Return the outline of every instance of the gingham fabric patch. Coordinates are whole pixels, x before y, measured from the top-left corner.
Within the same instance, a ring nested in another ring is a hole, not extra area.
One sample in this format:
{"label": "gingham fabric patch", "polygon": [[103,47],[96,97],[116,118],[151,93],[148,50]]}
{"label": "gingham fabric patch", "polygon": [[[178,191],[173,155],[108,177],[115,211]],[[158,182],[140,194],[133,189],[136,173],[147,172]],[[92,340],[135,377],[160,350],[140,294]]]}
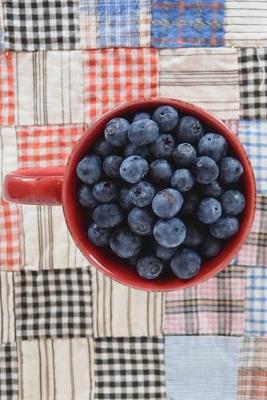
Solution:
{"label": "gingham fabric patch", "polygon": [[267,62],[267,48],[244,48],[239,50],[239,75],[240,97],[240,117],[246,119],[267,119],[267,109],[266,105],[267,101],[267,88],[266,84]]}
{"label": "gingham fabric patch", "polygon": [[165,400],[165,386],[164,381],[165,377],[164,370],[163,345],[163,339],[155,337],[142,337],[140,338],[131,337],[127,338],[111,338],[95,339],[95,400],[113,399],[115,400],[124,399],[131,400],[138,399],[142,400],[147,399],[158,399]]}
{"label": "gingham fabric patch", "polygon": [[32,51],[40,50],[75,49],[79,43],[78,1],[74,0],[32,0],[4,0],[5,24],[5,46],[7,49]]}
{"label": "gingham fabric patch", "polygon": [[63,271],[59,270],[52,271],[30,272],[22,272],[15,275],[16,328],[17,337],[23,339],[28,339],[44,337],[51,338],[74,337],[83,337],[92,335],[92,305],[90,276],[90,272],[88,268],[74,270],[68,269]]}
{"label": "gingham fabric patch", "polygon": [[15,121],[15,116],[14,79],[14,57],[13,53],[9,52],[0,52],[0,125],[14,125]]}
{"label": "gingham fabric patch", "polygon": [[267,334],[267,313],[266,309],[267,299],[266,289],[267,275],[267,269],[265,265],[261,267],[247,267],[246,270],[246,335],[263,336]]}
{"label": "gingham fabric patch", "polygon": [[1,400],[18,400],[18,365],[16,345],[12,343],[8,343],[6,344],[0,344],[0,396]]}

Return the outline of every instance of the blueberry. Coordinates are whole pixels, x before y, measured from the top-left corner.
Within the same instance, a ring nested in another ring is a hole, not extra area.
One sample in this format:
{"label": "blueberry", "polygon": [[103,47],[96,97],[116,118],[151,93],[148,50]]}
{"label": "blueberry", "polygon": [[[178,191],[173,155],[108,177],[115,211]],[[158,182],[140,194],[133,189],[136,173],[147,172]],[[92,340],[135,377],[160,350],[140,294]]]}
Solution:
{"label": "blueberry", "polygon": [[183,245],[188,246],[198,246],[202,243],[203,239],[203,226],[195,221],[190,220],[185,222],[186,224],[186,235]]}
{"label": "blueberry", "polygon": [[216,197],[214,198],[220,197],[223,191],[221,186],[217,180],[215,180],[210,183],[211,184],[200,185],[200,188],[201,192],[204,196],[211,197]]}
{"label": "blueberry", "polygon": [[113,153],[114,149],[112,145],[108,142],[105,139],[101,138],[96,143],[94,147],[94,153],[103,158],[104,158]]}
{"label": "blueberry", "polygon": [[139,207],[144,207],[149,205],[152,201],[155,195],[155,190],[152,184],[148,182],[144,181],[140,181],[132,187],[129,194],[131,202],[136,206]]}
{"label": "blueberry", "polygon": [[186,228],[184,224],[180,219],[176,218],[165,220],[162,219],[158,220],[154,226],[153,233],[156,240],[162,246],[170,248],[179,246],[184,240],[186,236]]}
{"label": "blueberry", "polygon": [[96,207],[98,203],[96,199],[94,197],[92,192],[92,188],[89,186],[84,184],[79,188],[78,193],[78,199],[80,204],[86,207],[90,208],[94,208]]}
{"label": "blueberry", "polygon": [[189,279],[193,277],[199,272],[201,264],[201,259],[197,252],[191,249],[185,248],[184,248],[177,251],[176,255],[172,258],[171,263],[171,269],[174,274],[179,278],[184,280]]}
{"label": "blueberry", "polygon": [[148,147],[146,146],[138,146],[132,143],[128,143],[125,148],[124,151],[125,158],[126,157],[133,155],[138,155],[144,158],[145,158],[149,157],[150,153]]}
{"label": "blueberry", "polygon": [[184,200],[181,210],[181,213],[184,215],[194,215],[196,211],[199,201],[199,194],[193,190],[193,191],[186,192],[183,194]]}
{"label": "blueberry", "polygon": [[110,177],[114,177],[112,178],[119,177],[120,175],[120,171],[119,171],[121,163],[122,163],[123,159],[123,158],[116,155],[110,155],[106,157],[103,162],[103,166],[104,172]]}
{"label": "blueberry", "polygon": [[125,186],[121,187],[119,195],[119,201],[121,208],[125,210],[129,210],[134,207],[134,205],[131,200],[130,197],[130,188],[129,188]]}
{"label": "blueberry", "polygon": [[168,162],[168,161],[163,159],[159,159],[154,161],[150,164],[150,176],[153,182],[154,182],[159,185],[165,185],[169,184],[172,173],[173,172],[171,166]]}
{"label": "blueberry", "polygon": [[241,213],[244,209],[246,203],[244,195],[240,192],[236,190],[227,190],[222,194],[221,199],[222,207],[225,214],[230,215],[237,215]]}
{"label": "blueberry", "polygon": [[156,257],[157,257],[163,260],[163,261],[167,261],[171,260],[171,259],[174,255],[177,249],[175,248],[177,247],[171,248],[169,248],[159,245],[157,242],[154,247]]}
{"label": "blueberry", "polygon": [[132,123],[129,128],[128,135],[130,142],[138,146],[141,146],[149,144],[154,142],[158,138],[159,134],[159,129],[156,123],[153,121],[149,119],[143,119]]}
{"label": "blueberry", "polygon": [[152,117],[158,126],[161,132],[169,132],[173,130],[177,124],[178,122],[178,112],[173,107],[169,106],[159,106],[154,112]]}
{"label": "blueberry", "polygon": [[89,225],[88,232],[88,237],[96,246],[101,247],[107,246],[109,243],[109,242],[111,235],[111,230],[106,228],[101,228],[95,223],[93,223]]}
{"label": "blueberry", "polygon": [[187,169],[177,169],[172,175],[171,180],[170,182],[172,187],[180,191],[181,192],[186,192],[190,190],[193,187],[194,183],[194,178],[191,172]]}
{"label": "blueberry", "polygon": [[181,208],[183,203],[183,198],[181,194],[176,190],[169,188],[167,188],[157,193],[152,202],[152,208],[154,213],[161,218],[167,218],[167,219],[171,218],[177,214]]}
{"label": "blueberry", "polygon": [[201,251],[202,255],[209,258],[214,257],[220,252],[222,245],[221,246],[221,241],[210,236],[205,236],[205,240],[203,242],[201,247]]}
{"label": "blueberry", "polygon": [[154,157],[159,158],[167,158],[171,156],[174,149],[175,143],[174,139],[173,139],[172,135],[168,134],[161,134],[155,142],[151,144],[150,150]]}
{"label": "blueberry", "polygon": [[126,261],[128,265],[132,266],[136,266],[138,260],[138,256],[136,255],[131,257],[130,257],[125,260]]}
{"label": "blueberry", "polygon": [[136,113],[133,119],[133,123],[134,122],[144,119],[150,119],[150,114],[145,112],[139,112],[137,113]]}
{"label": "blueberry", "polygon": [[102,164],[101,159],[99,156],[95,155],[89,155],[85,157],[78,163],[78,164],[76,169],[78,177],[79,177],[81,181],[87,184],[92,184],[99,180],[100,177],[102,173]]}
{"label": "blueberry", "polygon": [[225,156],[226,152],[227,152],[228,146],[226,139],[222,136],[218,134],[212,133],[208,133],[203,136],[200,140],[198,144],[198,151],[199,155],[203,156],[207,156],[211,158],[217,162],[221,160],[221,158]]}
{"label": "blueberry", "polygon": [[223,183],[228,184],[234,183],[237,182],[243,173],[243,169],[242,165],[239,160],[236,159],[231,157],[224,157],[221,162],[220,165],[220,178]]}
{"label": "blueberry", "polygon": [[150,212],[146,209],[135,207],[129,212],[128,217],[128,225],[129,227],[133,232],[142,236],[146,236],[152,234],[154,223],[154,217],[151,212]]}
{"label": "blueberry", "polygon": [[112,233],[110,241],[110,247],[113,252],[119,257],[124,258],[128,258],[132,257],[136,255],[140,252],[141,248],[141,241],[139,237],[132,232],[129,228],[125,227],[120,227],[122,228],[118,228]]}
{"label": "blueberry", "polygon": [[195,176],[198,183],[203,184],[208,184],[217,179],[219,173],[219,169],[215,161],[207,156],[198,157],[195,163]]}
{"label": "blueberry", "polygon": [[146,256],[141,258],[140,258],[137,263],[137,271],[140,276],[145,279],[149,280],[158,278],[161,273],[162,273],[163,269],[163,265],[162,261],[158,258],[154,256]]}
{"label": "blueberry", "polygon": [[195,149],[191,144],[187,143],[182,143],[175,147],[173,151],[172,156],[174,162],[176,166],[181,167],[188,167],[190,166],[195,162],[197,158],[197,154]]}
{"label": "blueberry", "polygon": [[116,186],[112,181],[102,181],[100,182],[99,182],[94,185],[92,190],[94,198],[99,202],[102,203],[107,203],[113,201],[117,197],[118,193]]}
{"label": "blueberry", "polygon": [[216,199],[211,197],[208,197],[201,200],[197,209],[197,216],[200,221],[205,224],[209,224],[213,223],[219,219],[221,217],[222,211],[221,203]]}
{"label": "blueberry", "polygon": [[178,140],[180,143],[185,142],[193,144],[196,144],[200,139],[203,136],[204,132],[203,127],[199,120],[194,117],[190,116],[186,116],[180,119],[179,124],[176,129],[176,136]]}
{"label": "blueberry", "polygon": [[122,178],[123,179],[128,182],[134,184],[132,183],[136,183],[139,181],[147,174],[148,170],[148,165],[147,161],[143,158],[139,156],[129,156],[123,161],[120,167],[120,174]]}
{"label": "blueberry", "polygon": [[114,227],[120,224],[123,220],[123,214],[120,208],[116,205],[111,203],[112,204],[102,204],[96,207],[94,210],[92,214],[92,218],[95,223],[101,228],[109,228]]}
{"label": "blueberry", "polygon": [[112,118],[108,123],[105,128],[104,135],[105,135],[105,139],[113,146],[125,146],[128,141],[128,135],[129,123],[126,119],[120,118]]}
{"label": "blueberry", "polygon": [[210,233],[216,238],[219,239],[228,239],[234,235],[236,234],[239,229],[239,222],[237,218],[229,216],[225,216],[220,218],[215,222],[209,226]]}

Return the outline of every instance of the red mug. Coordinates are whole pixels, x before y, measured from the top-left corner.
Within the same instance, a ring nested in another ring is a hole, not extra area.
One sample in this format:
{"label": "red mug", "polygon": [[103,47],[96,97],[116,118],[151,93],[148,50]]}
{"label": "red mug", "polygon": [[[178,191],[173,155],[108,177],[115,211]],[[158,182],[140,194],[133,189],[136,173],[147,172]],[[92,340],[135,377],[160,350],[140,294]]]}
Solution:
{"label": "red mug", "polygon": [[[236,135],[232,133],[226,125],[210,113],[195,105],[173,99],[155,98],[126,103],[107,112],[89,127],[73,149],[68,160],[66,167],[60,167],[21,169],[6,175],[4,183],[4,191],[6,199],[15,203],[43,205],[62,205],[67,226],[75,242],[91,265],[95,267],[116,281],[138,289],[162,291],[181,289],[201,283],[224,269],[240,248],[249,233],[254,217],[256,201],[256,186],[252,167],[245,151]],[[246,206],[240,221],[240,229],[236,235],[227,242],[221,251],[216,257],[204,262],[198,275],[187,281],[178,279],[171,274],[151,281],[142,279],[136,272],[134,268],[130,267],[108,252],[93,245],[87,238],[87,222],[84,216],[84,211],[77,200],[77,190],[79,183],[76,173],[76,166],[83,157],[89,153],[97,139],[103,135],[105,126],[109,120],[115,117],[129,117],[139,110],[150,112],[158,106],[164,104],[172,106],[184,114],[188,114],[197,117],[210,131],[220,133],[226,138],[233,152],[243,165],[244,171],[242,179],[246,200]]]}

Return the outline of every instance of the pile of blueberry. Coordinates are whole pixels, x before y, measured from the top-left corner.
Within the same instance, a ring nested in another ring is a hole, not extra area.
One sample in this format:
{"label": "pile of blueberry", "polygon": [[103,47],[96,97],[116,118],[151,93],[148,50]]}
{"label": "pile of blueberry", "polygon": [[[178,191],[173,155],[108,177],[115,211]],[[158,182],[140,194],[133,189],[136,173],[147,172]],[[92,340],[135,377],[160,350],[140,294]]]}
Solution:
{"label": "pile of blueberry", "polygon": [[131,266],[135,266],[138,274],[145,279],[155,279],[171,270],[179,279],[189,279],[198,273],[203,259],[216,256],[220,251],[223,241],[235,235],[239,229],[239,221],[237,217],[245,208],[245,198],[238,182],[243,172],[243,168],[239,160],[233,157],[224,137],[216,133],[205,132],[201,122],[192,116],[179,116],[177,110],[172,107],[164,105],[157,108],[152,115],[142,111],[135,115],[131,122],[123,118],[112,118],[105,127],[104,136],[95,144],[94,151],[81,160],[77,166],[77,173],[81,183],[78,193],[78,198],[81,205],[91,210],[89,217],[88,238],[97,246],[110,248],[112,252]]}

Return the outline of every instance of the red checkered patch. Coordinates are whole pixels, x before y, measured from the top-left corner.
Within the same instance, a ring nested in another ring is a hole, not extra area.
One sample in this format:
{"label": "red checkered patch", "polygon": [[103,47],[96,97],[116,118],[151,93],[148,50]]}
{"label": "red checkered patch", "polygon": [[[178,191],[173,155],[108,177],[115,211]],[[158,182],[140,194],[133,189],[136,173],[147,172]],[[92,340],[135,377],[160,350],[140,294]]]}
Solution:
{"label": "red checkered patch", "polygon": [[15,111],[14,94],[14,74],[13,76],[14,68],[13,54],[10,52],[0,52],[0,125],[14,125],[15,121],[15,116],[14,109]]}
{"label": "red checkered patch", "polygon": [[121,103],[133,100],[157,96],[158,92],[158,58],[156,49],[138,48],[112,48],[108,49],[94,49],[83,52],[84,71],[85,81],[85,94],[86,120],[91,121],[104,112]]}

